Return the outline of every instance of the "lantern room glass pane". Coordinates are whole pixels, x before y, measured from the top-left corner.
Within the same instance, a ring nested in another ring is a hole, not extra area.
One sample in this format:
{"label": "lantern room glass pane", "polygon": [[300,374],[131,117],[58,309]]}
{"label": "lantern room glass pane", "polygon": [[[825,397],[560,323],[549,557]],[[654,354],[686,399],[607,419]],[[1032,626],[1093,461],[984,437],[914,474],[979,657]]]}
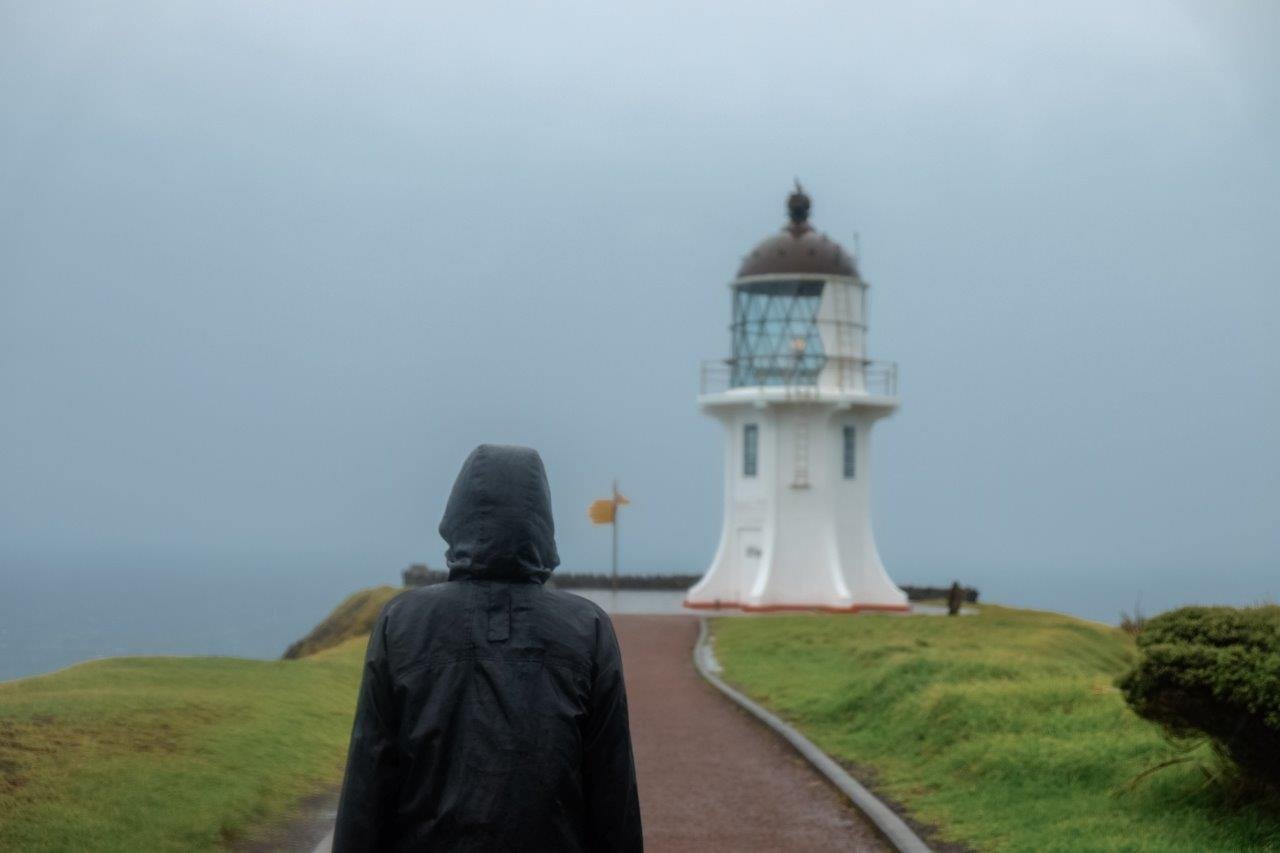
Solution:
{"label": "lantern room glass pane", "polygon": [[757,282],[741,285],[734,289],[732,334],[733,349],[731,386],[814,384],[826,361],[817,318],[825,282],[821,281],[796,280]]}

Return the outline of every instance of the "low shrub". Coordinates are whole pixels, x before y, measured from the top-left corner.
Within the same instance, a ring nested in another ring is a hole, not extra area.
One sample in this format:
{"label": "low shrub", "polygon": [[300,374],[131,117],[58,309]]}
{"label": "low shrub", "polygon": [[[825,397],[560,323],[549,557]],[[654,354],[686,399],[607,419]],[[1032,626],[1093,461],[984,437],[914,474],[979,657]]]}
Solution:
{"label": "low shrub", "polygon": [[1280,792],[1280,605],[1248,608],[1185,607],[1146,620],[1135,641],[1143,655],[1133,670],[1120,678],[1117,683],[1134,712],[1163,726],[1171,736],[1181,739],[1207,737],[1219,754],[1233,762],[1247,780]]}
{"label": "low shrub", "polygon": [[1139,603],[1135,603],[1135,606],[1131,616],[1128,611],[1121,611],[1119,626],[1122,631],[1132,637],[1135,637],[1141,633],[1145,626],[1148,618],[1142,611]]}

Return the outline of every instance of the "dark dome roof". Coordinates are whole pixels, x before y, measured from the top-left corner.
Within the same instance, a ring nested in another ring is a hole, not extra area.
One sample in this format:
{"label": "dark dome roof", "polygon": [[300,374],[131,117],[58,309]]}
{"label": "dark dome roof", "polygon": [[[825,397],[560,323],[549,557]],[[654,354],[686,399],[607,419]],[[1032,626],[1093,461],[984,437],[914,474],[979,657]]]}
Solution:
{"label": "dark dome roof", "polygon": [[765,239],[747,254],[738,271],[737,277],[799,273],[853,276],[857,274],[853,258],[837,243],[815,229],[807,222],[811,201],[797,182],[795,191],[788,197],[788,211],[791,222],[778,233]]}

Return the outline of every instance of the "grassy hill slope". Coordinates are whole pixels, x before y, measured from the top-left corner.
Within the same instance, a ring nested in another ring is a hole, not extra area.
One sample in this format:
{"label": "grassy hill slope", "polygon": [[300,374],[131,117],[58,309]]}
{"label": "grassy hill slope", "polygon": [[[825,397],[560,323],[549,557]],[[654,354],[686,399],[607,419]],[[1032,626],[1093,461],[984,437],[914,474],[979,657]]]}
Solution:
{"label": "grassy hill slope", "polygon": [[215,849],[283,816],[306,796],[334,787],[341,777],[366,639],[358,637],[304,660],[271,662],[228,658],[120,658],[89,662],[53,674],[0,684],[0,849],[157,851]]}
{"label": "grassy hill slope", "polygon": [[1191,764],[1169,767],[1130,787],[1137,774],[1178,754],[1155,727],[1129,712],[1112,681],[1134,661],[1134,643],[1117,629],[1060,615],[986,605],[975,615],[956,618],[930,617],[799,615],[719,619],[712,623],[716,652],[728,679],[799,727],[826,752],[871,776],[882,794],[903,804],[916,819],[942,827],[944,837],[982,849],[1037,850],[1211,850],[1280,849],[1280,815],[1263,804],[1234,805]]}
{"label": "grassy hill slope", "polygon": [[384,605],[405,589],[397,587],[381,586],[356,592],[343,601],[322,621],[302,639],[292,644],[284,653],[284,659],[302,658],[335,646],[355,637],[367,638]]}

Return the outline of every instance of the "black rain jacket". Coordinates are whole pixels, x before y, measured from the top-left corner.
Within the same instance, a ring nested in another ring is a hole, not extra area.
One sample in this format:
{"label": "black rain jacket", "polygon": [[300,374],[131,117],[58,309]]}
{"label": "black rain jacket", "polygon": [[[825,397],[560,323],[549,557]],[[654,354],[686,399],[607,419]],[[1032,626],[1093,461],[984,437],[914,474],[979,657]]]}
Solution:
{"label": "black rain jacket", "polygon": [[643,843],[620,652],[610,620],[600,608],[582,597],[542,586],[558,562],[546,473],[538,453],[527,448],[481,445],[463,463],[439,530],[447,544],[448,582],[402,593],[385,606],[369,641],[337,819],[333,850],[528,851],[640,851]]}

